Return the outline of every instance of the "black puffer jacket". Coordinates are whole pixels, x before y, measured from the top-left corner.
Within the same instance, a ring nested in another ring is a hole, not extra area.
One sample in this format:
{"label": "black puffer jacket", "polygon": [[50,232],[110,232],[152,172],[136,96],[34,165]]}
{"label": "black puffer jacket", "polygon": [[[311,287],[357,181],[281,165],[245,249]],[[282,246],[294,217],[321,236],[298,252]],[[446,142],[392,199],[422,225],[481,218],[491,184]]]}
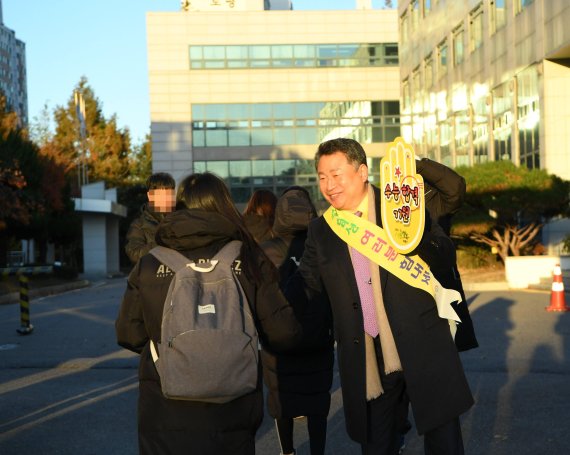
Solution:
{"label": "black puffer jacket", "polygon": [[126,238],[125,252],[131,261],[135,263],[143,256],[149,252],[152,248],[156,246],[155,234],[159,224],[164,217],[165,213],[155,212],[151,211],[146,204],[142,208],[140,214],[131,224],[127,233]]}
{"label": "black puffer jacket", "polygon": [[[160,341],[163,305],[173,273],[152,255],[148,254],[141,258],[130,274],[127,287],[115,325],[118,343],[125,348],[140,353],[139,379],[140,387],[138,406],[139,445],[141,454],[183,454],[190,453],[214,455],[227,454],[252,454],[254,449],[250,444],[263,418],[263,401],[260,370],[258,387],[256,391],[225,404],[219,404],[172,400],[164,398],[161,392],[160,380],[150,354],[149,340]],[[243,272],[238,276],[256,318],[256,323],[262,343],[276,350],[288,349],[297,344],[301,336],[301,328],[296,320],[292,309],[280,292],[274,267],[259,250],[256,259],[264,281],[256,286]],[[211,258],[224,245],[231,240],[238,238],[238,231],[227,219],[216,213],[193,210],[180,210],[167,215],[159,227],[156,235],[157,243],[174,249],[194,260]]]}
{"label": "black puffer jacket", "polygon": [[[329,411],[334,355],[332,328],[332,321],[328,305],[313,300],[307,309],[303,296],[296,299],[288,295],[299,320],[302,321],[305,335],[299,348],[290,353],[274,353],[270,349],[262,350],[263,374],[268,391],[268,407],[270,415],[275,418],[282,418],[316,414],[327,415]],[[289,277],[294,273],[302,256],[309,223],[316,215],[307,195],[302,190],[294,189],[288,191],[280,197],[277,203],[275,220],[273,229],[277,237],[263,243],[262,247],[266,254],[279,269],[281,282],[283,286]]]}
{"label": "black puffer jacket", "polygon": [[[464,178],[448,167],[437,162],[425,158],[416,162],[416,171],[423,177],[425,184],[425,202],[431,218],[438,222],[449,237],[452,217],[460,208],[464,200],[466,189],[466,183]],[[461,294],[462,300],[452,305],[462,322],[458,325],[455,337],[455,344],[459,351],[464,351],[478,347],[478,343],[468,308],[466,299],[457,265],[442,271],[433,270],[434,275],[443,287],[456,290]]]}

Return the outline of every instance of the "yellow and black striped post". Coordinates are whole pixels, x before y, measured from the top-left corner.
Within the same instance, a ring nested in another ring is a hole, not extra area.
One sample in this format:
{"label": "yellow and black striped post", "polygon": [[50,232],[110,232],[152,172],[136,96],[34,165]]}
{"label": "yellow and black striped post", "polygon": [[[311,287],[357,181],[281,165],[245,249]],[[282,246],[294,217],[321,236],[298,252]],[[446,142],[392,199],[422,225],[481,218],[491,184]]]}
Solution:
{"label": "yellow and black striped post", "polygon": [[17,332],[22,335],[30,334],[34,328],[30,322],[29,299],[29,277],[24,273],[18,273],[19,278],[20,292],[20,317],[21,325]]}
{"label": "yellow and black striped post", "polygon": [[16,267],[0,268],[0,276],[9,276],[16,275],[19,277],[20,295],[20,300],[21,327],[16,331],[23,335],[31,333],[33,329],[30,319],[29,283],[29,276],[32,275],[44,273],[53,273],[53,266],[29,266],[25,267]]}

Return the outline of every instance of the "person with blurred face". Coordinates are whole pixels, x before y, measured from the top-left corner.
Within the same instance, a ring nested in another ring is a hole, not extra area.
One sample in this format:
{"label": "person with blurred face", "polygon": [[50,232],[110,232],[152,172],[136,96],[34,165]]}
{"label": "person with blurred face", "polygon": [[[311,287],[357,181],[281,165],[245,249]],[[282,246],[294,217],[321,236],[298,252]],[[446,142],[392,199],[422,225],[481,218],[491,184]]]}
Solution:
{"label": "person with blurred face", "polygon": [[155,235],[158,225],[162,220],[166,214],[174,210],[176,202],[175,186],[176,186],[174,178],[169,173],[154,173],[146,181],[148,204],[143,205],[140,215],[132,222],[126,237],[127,241],[125,248],[126,253],[130,260],[135,263],[155,246],[156,246]]}
{"label": "person with blurred face", "polygon": [[147,196],[149,201],[149,206],[152,211],[160,213],[168,213],[174,210],[175,204],[175,198],[174,189],[166,188],[159,188],[155,189],[152,189],[147,192]]}

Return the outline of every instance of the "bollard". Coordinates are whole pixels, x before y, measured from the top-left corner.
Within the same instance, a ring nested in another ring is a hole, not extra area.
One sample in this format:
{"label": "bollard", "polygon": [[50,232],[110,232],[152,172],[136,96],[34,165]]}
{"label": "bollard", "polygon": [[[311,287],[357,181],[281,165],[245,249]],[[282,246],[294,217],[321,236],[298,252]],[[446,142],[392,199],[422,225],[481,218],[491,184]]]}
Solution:
{"label": "bollard", "polygon": [[22,335],[30,334],[33,330],[33,326],[30,322],[29,299],[29,277],[24,273],[19,273],[20,295],[20,313],[21,325],[17,332]]}

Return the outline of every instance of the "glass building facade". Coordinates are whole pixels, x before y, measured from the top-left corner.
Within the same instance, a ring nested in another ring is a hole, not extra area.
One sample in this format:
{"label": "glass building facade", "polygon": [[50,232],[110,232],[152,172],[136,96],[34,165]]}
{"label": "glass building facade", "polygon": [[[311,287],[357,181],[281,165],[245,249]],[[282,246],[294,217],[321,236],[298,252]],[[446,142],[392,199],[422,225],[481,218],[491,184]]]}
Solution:
{"label": "glass building facade", "polygon": [[[192,124],[193,146],[197,149],[227,147],[231,155],[231,147],[315,145],[327,140],[340,137],[352,138],[363,144],[390,142],[400,135],[399,112],[399,100],[385,101],[313,102],[301,103],[219,104],[197,104],[192,106]],[[212,171],[226,180],[236,203],[245,203],[256,188],[270,189],[277,194],[290,185],[299,185],[308,189],[315,200],[320,199],[313,159],[268,159],[194,161],[193,172]],[[377,181],[379,161],[370,159],[370,167],[373,181]]]}
{"label": "glass building facade", "polygon": [[190,46],[189,54],[190,62],[190,69],[215,69],[264,68],[341,67],[398,66],[398,48],[397,43],[384,43],[362,44],[355,44],[285,44],[263,45],[242,45]]}
{"label": "glass building facade", "polygon": [[233,104],[197,104],[192,106],[192,137],[194,147],[265,146],[295,144],[316,144],[329,139],[339,137],[349,137],[362,143],[383,142],[392,142],[400,133],[399,110],[399,100],[390,101],[350,101],[328,102]]}
{"label": "glass building facade", "polygon": [[153,172],[170,172],[178,181],[191,172],[211,171],[225,179],[237,204],[244,204],[256,188],[267,188],[278,194],[287,186],[300,185],[308,189],[318,203],[321,197],[313,158],[319,143],[333,138],[350,137],[362,143],[367,153],[373,180],[377,178],[380,158],[391,141],[400,135],[399,62],[397,11],[391,10],[300,11],[295,10],[263,11],[263,2],[250,1],[250,5],[222,9],[205,2],[199,10],[177,13],[150,13],[147,17],[147,35],[153,159]]}
{"label": "glass building facade", "polygon": [[[263,160],[252,160],[194,161],[194,172],[211,172],[223,178],[227,183],[234,201],[239,204],[246,204],[255,189],[267,189],[278,195],[289,186],[296,185],[306,188],[309,192],[313,201],[323,200],[318,185],[318,181],[314,165],[314,160],[293,159]],[[368,158],[368,164],[370,171],[369,180],[374,183],[379,184],[380,158]]]}

